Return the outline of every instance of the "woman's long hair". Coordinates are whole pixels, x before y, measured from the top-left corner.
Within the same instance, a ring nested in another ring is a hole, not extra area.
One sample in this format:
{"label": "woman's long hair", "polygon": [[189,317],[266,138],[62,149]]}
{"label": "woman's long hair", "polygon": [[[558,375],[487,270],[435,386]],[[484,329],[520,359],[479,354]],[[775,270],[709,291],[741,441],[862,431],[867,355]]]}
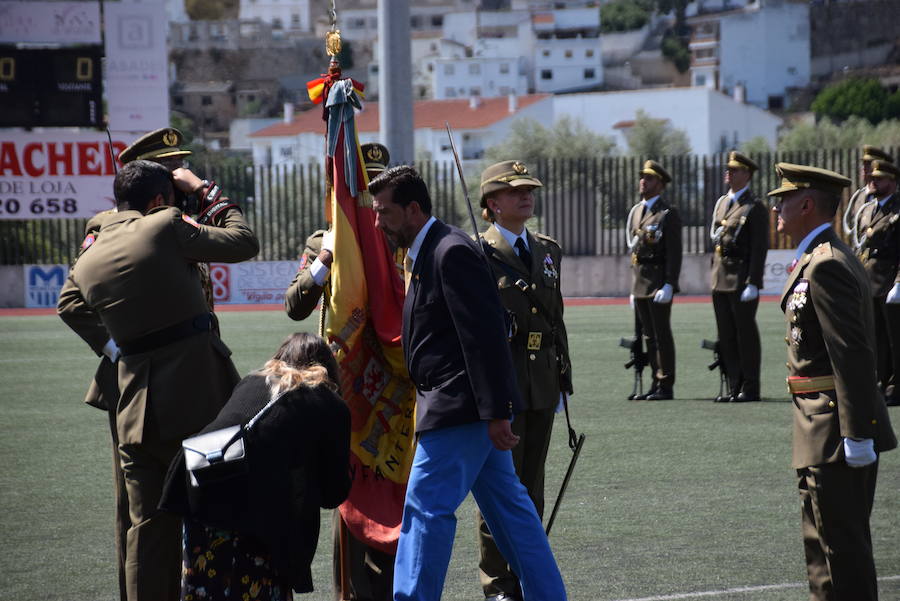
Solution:
{"label": "woman's long hair", "polygon": [[323,385],[336,392],[338,388],[339,375],[337,363],[330,349],[321,337],[307,333],[299,332],[291,335],[283,342],[276,353],[259,372],[266,376],[266,380],[273,395],[300,387],[312,387]]}

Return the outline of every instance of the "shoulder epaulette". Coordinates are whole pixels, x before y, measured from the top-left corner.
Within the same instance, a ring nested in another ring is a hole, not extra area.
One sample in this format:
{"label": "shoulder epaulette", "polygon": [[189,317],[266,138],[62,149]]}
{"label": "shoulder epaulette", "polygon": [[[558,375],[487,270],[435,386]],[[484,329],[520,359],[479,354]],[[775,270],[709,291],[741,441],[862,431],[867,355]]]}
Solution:
{"label": "shoulder epaulette", "polygon": [[551,237],[541,233],[534,233],[535,237],[543,241],[545,241],[555,245],[561,248],[561,244],[558,241]]}

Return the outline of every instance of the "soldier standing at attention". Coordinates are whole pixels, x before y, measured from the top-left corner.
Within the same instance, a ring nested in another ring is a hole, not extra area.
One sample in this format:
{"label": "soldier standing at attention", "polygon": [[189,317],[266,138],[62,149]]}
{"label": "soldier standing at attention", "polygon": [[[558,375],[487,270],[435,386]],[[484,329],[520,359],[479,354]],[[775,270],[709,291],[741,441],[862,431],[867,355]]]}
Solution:
{"label": "soldier standing at attention", "polygon": [[[194,264],[209,261],[237,262],[254,257],[260,246],[237,206],[229,201],[214,182],[207,185],[185,168],[171,171],[156,163],[139,159],[126,164],[116,176],[114,185],[118,211],[102,220],[96,241],[80,255],[61,291],[57,308],[60,317],[100,355],[112,339],[120,349],[117,374],[119,391],[116,419],[119,456],[127,491],[131,525],[127,534],[125,572],[128,601],[171,601],[179,598],[181,563],[181,526],[178,517],[156,509],[167,469],[185,437],[200,430],[215,417],[239,379],[228,350],[212,328],[213,324]],[[198,222],[175,207],[175,185],[184,193],[197,193],[202,200]]]}
{"label": "soldier standing at attention", "polygon": [[862,186],[852,194],[843,215],[843,225],[844,231],[854,242],[860,231],[857,227],[857,219],[860,211],[865,204],[871,200],[874,193],[874,188],[871,184],[871,167],[872,161],[876,160],[893,163],[893,158],[882,150],[870,145],[864,145],[860,165],[860,179]]}
{"label": "soldier standing at attention", "polygon": [[779,162],[775,170],[782,179],[781,186],[768,194],[777,198],[773,210],[778,217],[777,229],[798,244],[793,266],[785,286],[781,303],[787,323],[788,386],[793,398],[793,466],[797,471],[802,513],[802,527],[811,601],[876,601],[878,597],[869,520],[873,505],[879,453],[895,448],[897,444],[876,378],[874,350],[875,337],[870,285],[862,265],[831,227],[843,190],[851,181],[833,171]]}
{"label": "soldier standing at attention", "polygon": [[660,197],[671,178],[662,165],[648,159],[640,172],[640,193],[643,200],[634,206],[629,214],[626,226],[628,232],[633,274],[632,285],[632,297],[642,328],[653,379],[650,390],[645,394],[636,396],[634,400],[668,400],[674,398],[675,366],[675,347],[670,324],[673,294],[679,291],[678,282],[682,260],[682,224],[678,211]]}
{"label": "soldier standing at attention", "polygon": [[730,395],[716,397],[715,402],[747,402],[760,400],[760,376],[761,348],[756,316],[768,248],[769,226],[768,209],[758,200],[750,189],[750,181],[759,165],[741,153],[733,151],[729,154],[725,172],[725,182],[730,190],[718,200],[714,209],[710,235],[715,246],[711,261],[712,298],[721,353],[729,383]]}
{"label": "soldier standing at attention", "polygon": [[[563,393],[572,394],[572,384],[560,282],[561,248],[555,240],[541,234],[531,232],[524,226],[534,213],[534,189],[543,185],[521,162],[509,160],[490,166],[483,172],[481,180],[481,204],[483,218],[492,224],[483,235],[484,247],[499,291],[501,302],[512,318],[509,344],[524,405],[512,423],[512,432],[521,439],[512,450],[515,471],[542,518],[544,508],[544,471],[555,412]],[[519,582],[496,545],[479,511],[477,516],[481,555],[481,582],[487,600],[522,600]]]}
{"label": "soldier standing at attention", "polygon": [[897,197],[897,179],[900,174],[900,168],[889,162],[874,159],[871,166],[870,185],[874,191],[873,198],[875,202],[869,202],[858,213],[857,222],[858,256],[862,262],[871,283],[874,311],[877,357],[877,375],[888,406],[900,405],[900,326],[900,273],[898,269],[900,258],[900,201]]}

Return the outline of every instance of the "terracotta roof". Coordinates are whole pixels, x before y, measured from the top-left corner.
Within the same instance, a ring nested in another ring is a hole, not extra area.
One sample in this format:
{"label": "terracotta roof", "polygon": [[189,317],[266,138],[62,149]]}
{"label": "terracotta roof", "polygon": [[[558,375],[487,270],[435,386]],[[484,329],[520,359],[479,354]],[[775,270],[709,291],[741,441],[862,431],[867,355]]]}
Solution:
{"label": "terracotta roof", "polygon": [[555,22],[554,15],[551,13],[538,13],[533,16],[533,23],[547,23],[551,24]]}
{"label": "terracotta roof", "polygon": [[[478,107],[474,109],[470,108],[470,99],[434,100],[425,100],[414,102],[414,129],[443,129],[447,120],[454,129],[478,129],[486,127],[510,116],[507,96],[494,98],[482,98]],[[250,138],[293,136],[303,133],[325,133],[325,123],[322,118],[321,105],[296,115],[291,123],[278,123],[253,133]],[[357,114],[356,121],[358,132],[379,132],[378,102],[363,102],[364,110]],[[517,112],[550,96],[548,93],[517,96]]]}

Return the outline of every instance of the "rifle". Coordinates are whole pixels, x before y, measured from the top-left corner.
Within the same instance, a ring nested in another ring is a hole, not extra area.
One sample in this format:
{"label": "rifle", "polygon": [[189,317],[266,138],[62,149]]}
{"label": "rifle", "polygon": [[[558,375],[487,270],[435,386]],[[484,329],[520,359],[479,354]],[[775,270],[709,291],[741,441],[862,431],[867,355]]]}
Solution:
{"label": "rifle", "polygon": [[629,349],[630,353],[630,360],[623,365],[625,369],[634,369],[634,381],[632,393],[628,396],[628,400],[636,400],[639,396],[643,395],[643,385],[642,376],[643,370],[648,364],[648,356],[643,347],[643,342],[642,325],[635,311],[635,333],[632,339],[621,338],[618,346]]}
{"label": "rifle", "polygon": [[711,371],[718,368],[720,375],[720,386],[718,398],[722,398],[727,390],[730,396],[731,393],[728,381],[727,372],[725,364],[721,358],[719,341],[711,341],[704,338],[701,342],[701,348],[712,351],[713,355],[713,362],[706,367]]}

